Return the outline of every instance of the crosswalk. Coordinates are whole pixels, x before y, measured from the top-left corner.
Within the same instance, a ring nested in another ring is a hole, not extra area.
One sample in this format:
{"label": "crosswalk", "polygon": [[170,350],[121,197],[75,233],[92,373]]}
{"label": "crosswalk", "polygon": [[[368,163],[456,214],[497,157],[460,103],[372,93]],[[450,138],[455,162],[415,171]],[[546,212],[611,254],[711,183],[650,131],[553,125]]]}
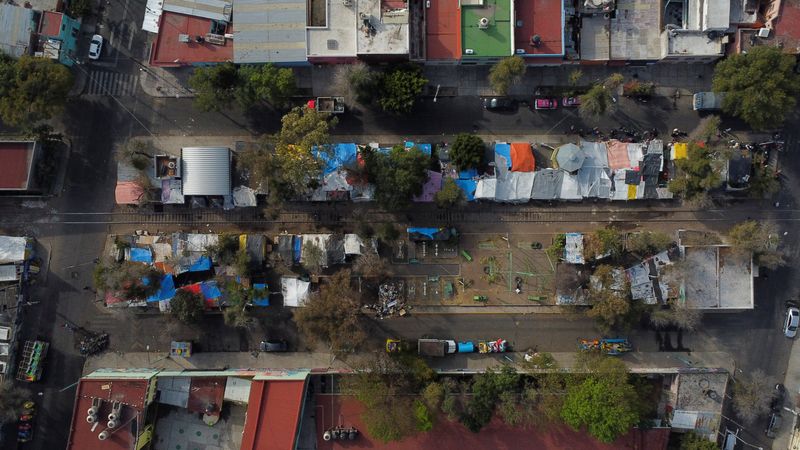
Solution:
{"label": "crosswalk", "polygon": [[138,75],[99,70],[90,70],[85,95],[94,96],[105,96],[109,95],[116,96],[132,96],[136,92],[138,80]]}

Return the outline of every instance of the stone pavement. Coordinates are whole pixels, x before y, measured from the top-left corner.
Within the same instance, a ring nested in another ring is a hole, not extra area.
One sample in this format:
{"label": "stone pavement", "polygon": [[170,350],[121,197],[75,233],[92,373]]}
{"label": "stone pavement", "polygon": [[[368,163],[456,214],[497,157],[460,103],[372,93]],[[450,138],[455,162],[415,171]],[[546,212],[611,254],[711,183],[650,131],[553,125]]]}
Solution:
{"label": "stone pavement", "polygon": [[188,67],[176,68],[165,68],[150,66],[140,69],[139,80],[143,91],[148,95],[154,97],[171,97],[175,98],[188,97],[193,97],[194,93],[188,85],[188,79],[191,74],[193,69]]}
{"label": "stone pavement", "polygon": [[[316,371],[347,372],[358,366],[359,361],[370,357],[368,353],[349,355],[345,361],[329,353],[317,352],[260,353],[256,352],[197,353],[189,358],[171,357],[167,352],[107,353],[87,359],[83,371],[84,376],[98,369],[117,369],[148,368],[171,371],[194,370],[258,369],[316,369]],[[719,370],[731,373],[734,368],[732,355],[724,352],[635,352],[621,357],[633,373],[675,373],[688,371]],[[458,354],[428,360],[432,368],[442,373],[476,373],[501,364],[522,362],[524,352],[510,352],[501,354]],[[551,353],[560,367],[568,368],[574,366],[575,352]]]}

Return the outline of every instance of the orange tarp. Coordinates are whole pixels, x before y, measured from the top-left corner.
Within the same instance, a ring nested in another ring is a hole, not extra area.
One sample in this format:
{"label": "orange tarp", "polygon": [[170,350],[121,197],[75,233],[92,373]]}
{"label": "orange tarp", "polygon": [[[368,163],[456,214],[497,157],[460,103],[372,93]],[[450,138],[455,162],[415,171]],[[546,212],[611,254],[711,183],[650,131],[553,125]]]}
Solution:
{"label": "orange tarp", "polygon": [[137,204],[145,192],[140,185],[134,182],[118,182],[115,189],[115,198],[117,204]]}
{"label": "orange tarp", "polygon": [[510,148],[512,166],[510,170],[520,172],[532,172],[535,168],[535,161],[530,143],[511,143]]}

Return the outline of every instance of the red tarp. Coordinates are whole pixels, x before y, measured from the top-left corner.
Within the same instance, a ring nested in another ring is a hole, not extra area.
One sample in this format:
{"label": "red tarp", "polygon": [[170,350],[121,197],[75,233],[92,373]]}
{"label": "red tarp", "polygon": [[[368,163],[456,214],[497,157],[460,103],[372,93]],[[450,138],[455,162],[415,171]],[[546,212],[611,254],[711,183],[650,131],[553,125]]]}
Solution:
{"label": "red tarp", "polygon": [[520,172],[532,172],[535,168],[535,161],[530,143],[511,143],[511,160],[512,166],[510,170]]}
{"label": "red tarp", "polygon": [[121,205],[128,204],[137,204],[145,192],[143,190],[136,182],[118,182],[115,189],[115,195],[116,203]]}

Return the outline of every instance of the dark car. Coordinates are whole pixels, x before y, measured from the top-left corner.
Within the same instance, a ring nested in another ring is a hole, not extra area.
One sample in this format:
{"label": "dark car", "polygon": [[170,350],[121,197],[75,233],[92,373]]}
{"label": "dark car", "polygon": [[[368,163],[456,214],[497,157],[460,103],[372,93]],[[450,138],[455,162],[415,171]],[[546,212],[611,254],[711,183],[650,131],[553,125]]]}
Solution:
{"label": "dark car", "polygon": [[775,385],[772,398],[770,405],[770,408],[773,412],[777,412],[781,410],[783,406],[785,399],[786,392],[785,387],[779,383]]}
{"label": "dark car", "polygon": [[284,352],[288,351],[288,346],[285,340],[266,340],[260,342],[260,352]]}
{"label": "dark car", "polygon": [[516,110],[517,106],[516,101],[510,98],[506,97],[494,97],[492,98],[485,98],[483,103],[484,107],[487,111],[512,111]]}

